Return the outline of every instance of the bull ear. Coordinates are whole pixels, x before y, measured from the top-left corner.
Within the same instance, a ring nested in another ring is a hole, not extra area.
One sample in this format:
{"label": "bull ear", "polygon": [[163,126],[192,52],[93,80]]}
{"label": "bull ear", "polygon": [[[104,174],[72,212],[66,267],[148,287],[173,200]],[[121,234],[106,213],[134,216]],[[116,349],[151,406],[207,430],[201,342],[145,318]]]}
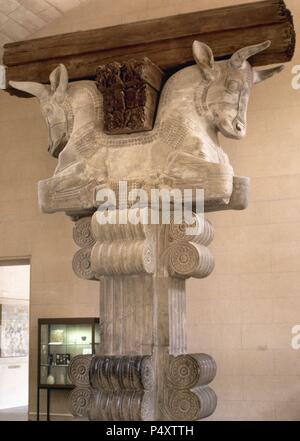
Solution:
{"label": "bull ear", "polygon": [[284,68],[284,65],[281,65],[273,68],[261,70],[259,71],[253,70],[253,83],[256,84],[261,82],[271,77],[276,74],[281,72]]}
{"label": "bull ear", "polygon": [[65,96],[68,86],[68,73],[66,67],[62,64],[60,64],[50,75],[49,80],[50,78],[51,90],[54,95],[55,93],[55,97],[58,102],[62,102],[64,100]]}
{"label": "bull ear", "polygon": [[29,82],[9,81],[9,85],[14,88],[18,90],[23,91],[38,98],[40,100],[42,100],[49,97],[49,91],[46,85],[34,82]]}
{"label": "bull ear", "polygon": [[213,78],[214,72],[214,58],[213,53],[209,46],[208,46],[204,43],[195,40],[193,43],[193,54],[195,62],[196,62],[204,76],[207,80],[211,80]]}

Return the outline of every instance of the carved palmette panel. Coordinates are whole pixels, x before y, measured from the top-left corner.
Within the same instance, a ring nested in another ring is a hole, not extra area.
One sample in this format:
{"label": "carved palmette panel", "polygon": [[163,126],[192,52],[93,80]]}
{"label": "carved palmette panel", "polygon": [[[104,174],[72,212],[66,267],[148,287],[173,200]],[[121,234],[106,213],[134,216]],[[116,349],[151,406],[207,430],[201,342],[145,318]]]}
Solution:
{"label": "carved palmette panel", "polygon": [[109,134],[114,134],[131,133],[140,131],[151,130],[153,126],[158,96],[158,92],[161,86],[163,75],[162,71],[148,59],[144,58],[143,60],[136,60],[132,59],[122,63],[114,62],[97,67],[97,85],[103,96],[104,126],[104,131]]}

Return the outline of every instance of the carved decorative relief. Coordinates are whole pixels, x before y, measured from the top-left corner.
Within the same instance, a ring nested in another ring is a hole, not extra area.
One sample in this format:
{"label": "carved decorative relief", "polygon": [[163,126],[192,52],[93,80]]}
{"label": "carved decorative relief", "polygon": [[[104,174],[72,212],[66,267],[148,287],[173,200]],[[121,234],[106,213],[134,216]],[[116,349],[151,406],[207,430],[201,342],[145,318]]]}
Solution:
{"label": "carved decorative relief", "polygon": [[153,370],[151,364],[151,360],[149,356],[140,357],[136,356],[109,357],[95,356],[91,362],[90,371],[90,384],[95,389],[119,391],[117,390],[144,390],[152,388],[153,384]]}
{"label": "carved decorative relief", "polygon": [[92,247],[95,243],[95,240],[92,234],[91,227],[91,217],[83,217],[76,222],[73,228],[73,239],[76,244],[77,245],[82,248],[88,247]]}
{"label": "carved decorative relief", "polygon": [[[112,63],[99,69],[98,74],[99,91],[95,82],[87,81],[68,83],[68,72],[64,65],[58,66],[50,75],[51,86],[29,82],[9,82],[12,87],[32,94],[38,97],[49,128],[49,152],[56,157],[60,151],[54,176],[39,183],[39,202],[43,212],[65,211],[69,214],[86,215],[87,211],[97,207],[94,196],[97,189],[117,184],[121,180],[130,181],[147,188],[202,188],[205,193],[205,203],[228,208],[234,190],[233,183],[234,173],[227,156],[219,144],[218,136],[220,132],[226,137],[241,139],[246,133],[246,110],[252,86],[281,71],[281,66],[256,72],[247,60],[254,55],[259,54],[270,46],[270,41],[243,48],[235,52],[229,60],[215,62],[212,51],[206,44],[196,41],[193,45],[193,54],[196,65],[183,68],[169,78],[162,90],[153,129],[147,134],[144,130],[151,128],[147,121],[147,104],[142,113],[140,105],[153,95],[148,90],[160,90],[161,80],[156,70],[144,66],[152,66],[151,62]],[[135,126],[144,132],[133,134],[107,135],[104,131],[104,126],[129,128]],[[104,106],[116,109],[116,118],[110,117],[109,121],[105,121]],[[232,201],[230,208],[239,208],[239,201]],[[107,90],[110,97],[106,98]]]}
{"label": "carved decorative relief", "polygon": [[176,243],[170,248],[169,255],[169,270],[172,275],[180,277],[189,278],[189,277],[202,278],[206,277],[213,271],[214,265],[213,257],[207,248],[201,245],[195,243],[182,241]]}
{"label": "carved decorative relief", "polygon": [[207,387],[203,388],[199,387],[192,390],[173,390],[169,389],[167,393],[167,399],[165,405],[166,410],[171,420],[180,421],[196,421],[207,417],[213,413],[216,407],[217,399],[215,392],[211,388]]}
{"label": "carved decorative relief", "polygon": [[[84,416],[88,415],[91,420],[110,421],[127,421],[152,420],[154,416],[155,386],[155,380],[152,357],[146,356],[78,356],[73,359],[69,368],[69,375],[77,387],[72,391],[70,398],[71,412],[76,416]],[[166,373],[162,378],[163,398],[161,410],[166,417],[175,420],[181,420],[192,421],[209,416],[214,411],[217,401],[216,396],[212,389],[207,386],[214,378],[216,373],[216,363],[208,354],[187,354],[175,357],[170,357],[168,363],[161,367]]]}
{"label": "carved decorative relief", "polygon": [[92,270],[96,277],[100,277],[104,275],[139,274],[144,273],[152,274],[155,269],[155,255],[153,247],[150,241],[128,241],[118,241],[101,243],[97,242],[92,251],[91,256],[91,260]]}
{"label": "carved decorative relief", "polygon": [[170,225],[167,229],[168,235],[169,246],[166,253],[168,260],[168,268],[171,276],[175,277],[190,278],[188,277],[202,278],[206,277],[214,270],[214,259],[207,247],[213,239],[213,226],[200,214],[193,213],[193,222],[190,226],[186,223],[176,224],[174,215],[172,216]]}
{"label": "carved decorative relief", "polygon": [[[246,60],[270,47],[269,41],[243,48],[235,52],[229,60],[215,62],[212,50],[205,44],[195,40],[192,50],[196,64],[179,70],[163,86],[154,126],[155,98],[161,86],[162,76],[149,60],[109,64],[98,68],[97,82],[86,81],[69,84],[67,69],[61,64],[50,75],[50,87],[36,83],[10,83],[13,87],[31,93],[39,98],[50,131],[49,152],[54,156],[60,155],[54,176],[39,183],[39,203],[44,212],[64,211],[76,221],[73,232],[74,241],[80,248],[72,259],[75,275],[88,280],[101,280],[100,302],[103,342],[98,355],[76,357],[69,366],[70,377],[76,387],[71,393],[70,401],[73,414],[106,421],[169,420],[191,421],[207,417],[214,411],[217,401],[215,393],[208,385],[217,373],[214,360],[206,354],[186,354],[185,311],[185,279],[192,277],[207,277],[214,268],[213,258],[207,247],[213,239],[213,227],[195,213],[193,225],[176,225],[174,216],[170,225],[136,225],[120,222],[125,194],[118,190],[120,181],[126,181],[129,189],[143,189],[147,195],[152,189],[167,190],[203,189],[205,210],[242,209],[247,205],[249,180],[235,177],[227,156],[219,144],[219,132],[228,138],[240,139],[246,134],[246,110],[252,86],[281,71],[281,66],[256,72]],[[117,214],[119,221],[115,224],[100,225],[95,211],[100,205],[98,192],[105,189],[115,189],[119,200],[113,214]],[[144,133],[127,133],[140,130]]]}
{"label": "carved decorative relief", "polygon": [[[184,222],[179,224],[174,224],[174,216],[171,216],[171,220],[169,230],[169,242],[178,241],[189,241],[207,246],[211,243],[214,237],[214,231],[212,226],[210,222],[204,218],[202,214],[198,215],[195,213],[193,213],[194,222],[190,225]],[[189,234],[190,231],[193,234]]]}
{"label": "carved decorative relief", "polygon": [[138,357],[134,356],[124,356],[120,357],[106,356],[78,356],[73,359],[69,367],[69,376],[77,387],[72,391],[70,398],[70,405],[73,415],[78,416],[86,416],[88,413],[90,420],[113,421],[118,421],[122,420],[135,421],[150,419],[153,417],[153,409],[150,390],[154,387],[154,377],[151,357],[147,356]]}
{"label": "carved decorative relief", "polygon": [[[70,365],[70,375],[76,385],[91,388],[84,393],[80,390],[73,396],[73,415],[86,414],[87,407],[90,420],[150,420],[157,418],[180,420],[196,420],[210,415],[216,407],[216,397],[213,391],[206,386],[215,378],[216,366],[214,360],[206,354],[183,355],[158,358],[154,363],[153,356],[135,355],[125,356],[99,355],[87,358],[81,356]],[[128,290],[127,283],[135,290],[139,286],[129,282],[128,276],[140,277],[144,274],[150,274],[149,284],[158,270],[164,272],[173,278],[175,284],[168,294],[169,311],[173,326],[170,337],[170,350],[183,351],[185,332],[176,332],[176,326],[182,326],[181,313],[183,308],[181,291],[184,286],[178,281],[190,277],[206,277],[213,269],[213,259],[206,246],[213,240],[213,227],[201,215],[193,214],[193,225],[177,225],[172,214],[170,225],[156,227],[140,224],[100,224],[97,212],[93,216],[79,222],[77,230],[82,232],[84,239],[78,238],[76,243],[86,245],[85,238],[93,237],[95,244],[90,248],[83,248],[77,253],[86,257],[75,261],[79,261],[77,272],[82,276],[105,278],[106,282],[102,285],[106,291],[102,293],[101,309],[108,322],[104,319],[103,328],[105,336],[114,333],[111,320],[119,320],[119,315],[110,315],[113,301],[113,310],[117,311],[121,306],[119,298],[114,295],[112,301],[108,297],[121,289],[124,295]],[[134,315],[136,326],[148,326],[147,321],[140,325],[136,320],[140,313],[145,314],[139,309],[138,296],[134,305],[136,309]],[[116,343],[123,341],[127,321],[119,332]],[[120,314],[130,314],[123,304]],[[160,384],[158,396],[155,388],[159,380]],[[162,255],[157,246],[157,241],[164,251]],[[87,272],[86,276],[82,268],[82,262],[88,261],[83,267]],[[143,292],[145,281],[141,279]],[[160,417],[156,412],[160,405]],[[131,330],[130,339],[135,338]],[[154,264],[157,258],[159,267]]]}
{"label": "carved decorative relief", "polygon": [[175,357],[171,357],[169,367],[166,374],[167,382],[165,397],[165,406],[167,414],[174,420],[181,420],[192,421],[207,417],[213,413],[217,404],[217,397],[213,390],[207,386],[214,378],[216,374],[216,364],[213,358],[206,354],[188,354]]}
{"label": "carved decorative relief", "polygon": [[177,389],[191,389],[197,386],[209,384],[215,377],[217,368],[214,359],[210,356],[206,354],[187,354],[171,358],[167,378],[169,385],[174,387]]}
{"label": "carved decorative relief", "polygon": [[123,134],[143,131],[152,129],[157,105],[158,95],[163,78],[163,74],[158,67],[153,64],[149,59],[145,58],[144,60],[131,60],[121,63],[115,62],[98,67],[97,72],[97,85],[103,96],[104,126],[104,131],[109,134]]}
{"label": "carved decorative relief", "polygon": [[78,250],[74,256],[73,259],[72,265],[74,273],[80,278],[89,280],[93,280],[95,279],[95,275],[92,269],[91,262],[91,248],[83,248],[79,250]]}
{"label": "carved decorative relief", "polygon": [[87,417],[88,413],[91,403],[92,392],[91,388],[87,387],[76,387],[70,394],[69,398],[70,406],[69,406],[73,415],[73,416],[80,417]]}
{"label": "carved decorative relief", "polygon": [[92,359],[92,355],[78,355],[73,357],[68,369],[68,373],[71,383],[77,386],[89,386],[89,372]]}
{"label": "carved decorative relief", "polygon": [[151,407],[149,404],[150,394],[146,391],[135,391],[112,392],[100,391],[94,391],[91,397],[91,401],[89,413],[89,419],[92,421],[139,421],[152,420],[151,415]]}

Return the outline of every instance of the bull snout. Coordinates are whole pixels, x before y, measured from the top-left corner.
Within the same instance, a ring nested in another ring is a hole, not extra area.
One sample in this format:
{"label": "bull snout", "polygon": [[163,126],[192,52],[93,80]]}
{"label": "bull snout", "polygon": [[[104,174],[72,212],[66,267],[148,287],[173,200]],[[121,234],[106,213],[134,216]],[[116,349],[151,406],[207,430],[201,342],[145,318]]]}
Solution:
{"label": "bull snout", "polygon": [[64,149],[67,144],[68,140],[68,138],[66,134],[64,134],[62,138],[55,141],[49,140],[48,151],[50,155],[56,158],[59,156],[60,152]]}
{"label": "bull snout", "polygon": [[242,132],[244,128],[244,127],[240,122],[236,122],[235,127],[235,128],[237,131],[238,132]]}
{"label": "bull snout", "polygon": [[220,121],[220,123],[218,126],[221,133],[226,137],[233,139],[240,139],[244,137],[246,133],[246,124],[244,123],[239,119],[231,120],[229,118],[225,118]]}
{"label": "bull snout", "polygon": [[233,129],[234,129],[236,133],[238,138],[241,138],[245,136],[246,132],[246,124],[240,120],[235,120],[233,124]]}
{"label": "bull snout", "polygon": [[51,145],[48,146],[48,153],[52,156],[56,158],[57,158],[59,154],[62,149],[61,150],[60,146],[51,144]]}

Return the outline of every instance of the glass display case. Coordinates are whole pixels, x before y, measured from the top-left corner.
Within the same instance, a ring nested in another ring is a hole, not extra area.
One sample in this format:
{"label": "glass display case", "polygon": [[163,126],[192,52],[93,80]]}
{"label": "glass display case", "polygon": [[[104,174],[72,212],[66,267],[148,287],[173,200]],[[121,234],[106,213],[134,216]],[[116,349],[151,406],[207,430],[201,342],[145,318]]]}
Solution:
{"label": "glass display case", "polygon": [[71,382],[68,376],[68,367],[73,357],[84,354],[94,354],[98,352],[100,341],[99,318],[66,318],[62,319],[38,319],[38,346],[39,350],[38,355],[37,404],[37,419],[39,419],[39,411],[40,389],[47,389],[47,419],[49,419],[50,393],[50,389],[70,389],[74,387]]}
{"label": "glass display case", "polygon": [[77,355],[82,354],[93,354],[97,352],[97,348],[100,343],[99,319],[95,318],[73,318],[69,319],[39,319],[39,380],[38,382],[40,386],[67,385],[71,385],[68,375],[68,367],[72,358]]}

